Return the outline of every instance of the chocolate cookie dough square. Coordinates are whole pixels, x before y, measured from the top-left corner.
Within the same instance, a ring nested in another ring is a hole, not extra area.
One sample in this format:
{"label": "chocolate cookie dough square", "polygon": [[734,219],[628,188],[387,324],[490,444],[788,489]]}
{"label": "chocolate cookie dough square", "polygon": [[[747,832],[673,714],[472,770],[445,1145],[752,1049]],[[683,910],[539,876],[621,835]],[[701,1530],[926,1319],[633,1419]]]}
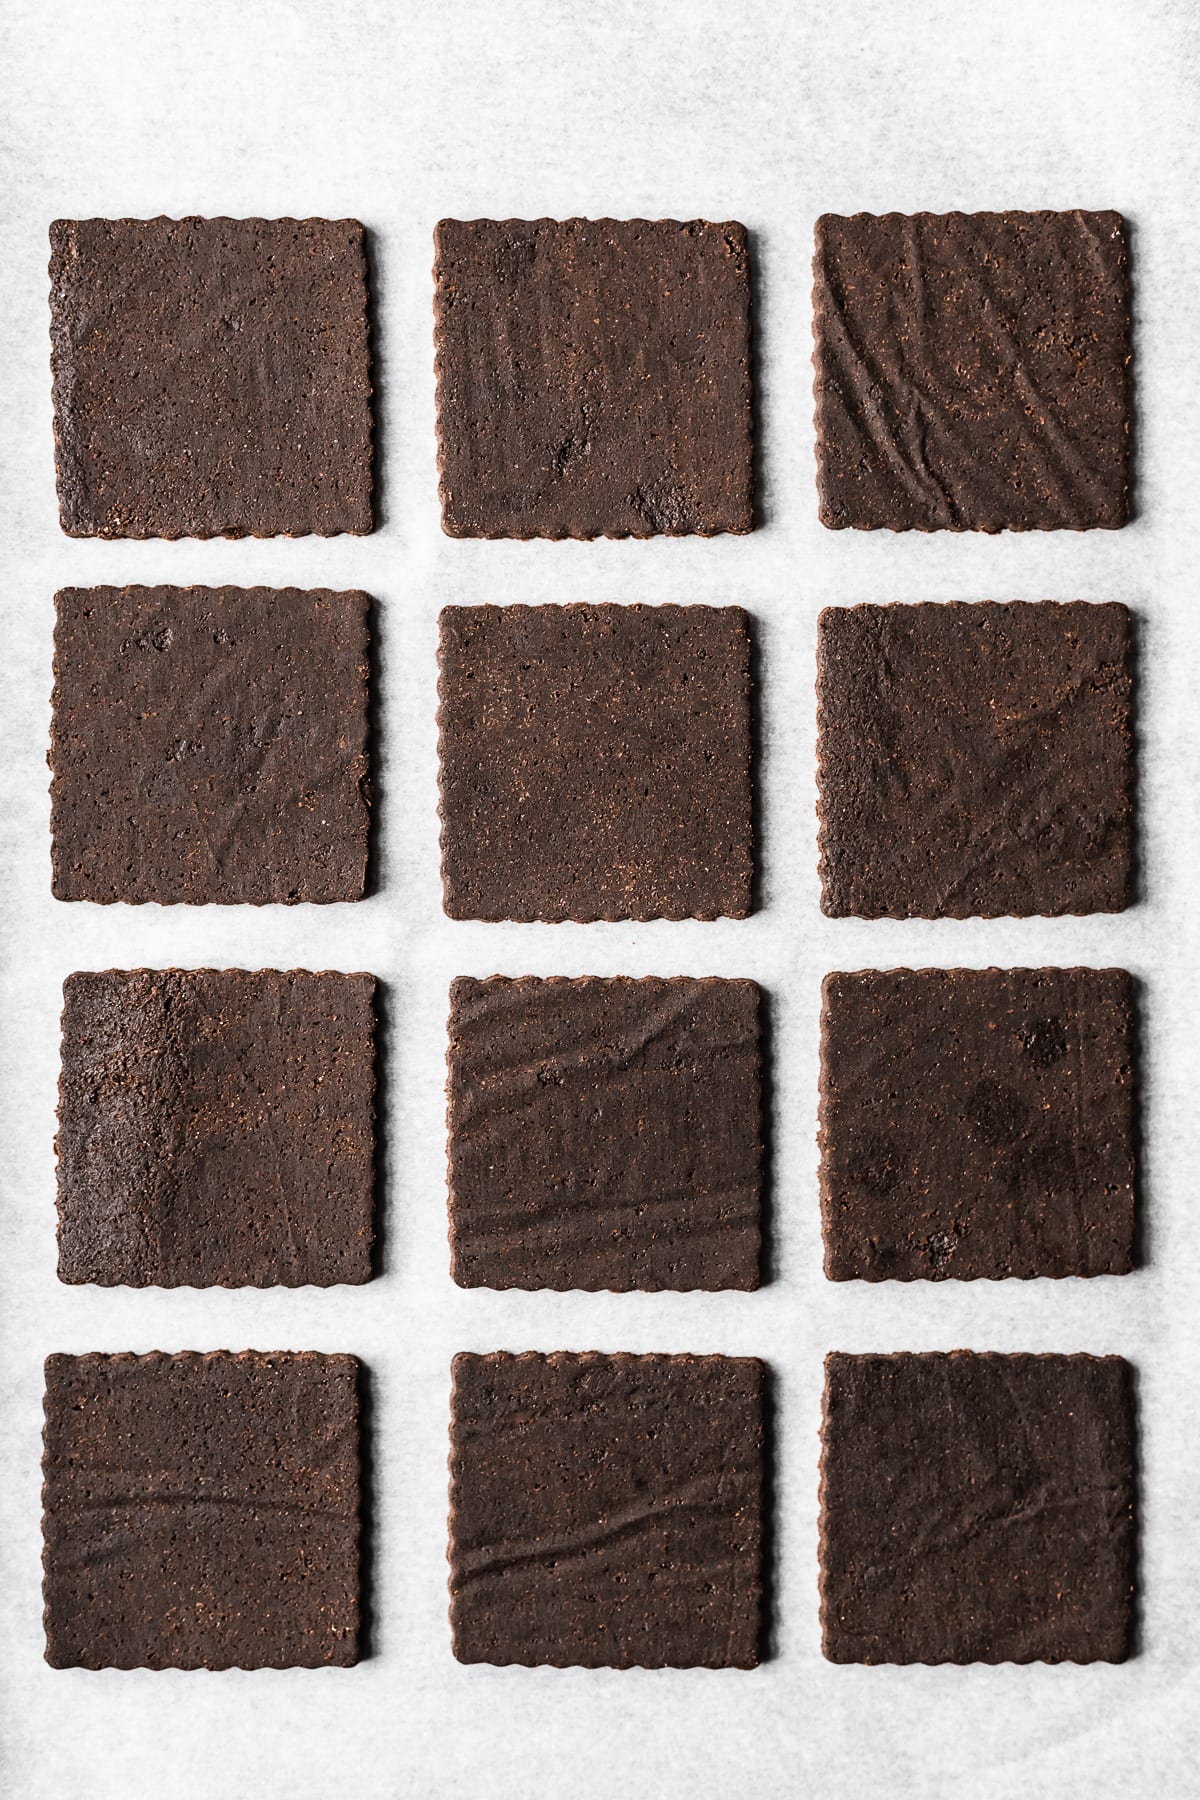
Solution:
{"label": "chocolate cookie dough square", "polygon": [[748,532],[753,525],[748,238],[741,224],[634,220],[442,221],[436,231],[435,302],[439,453],[443,528],[458,537],[583,538]]}
{"label": "chocolate cookie dough square", "polygon": [[448,1097],[450,1221],[453,1278],[463,1287],[639,1290],[753,1288],[759,1284],[761,1144],[759,989],[750,981],[709,979],[455,980],[451,990]]}
{"label": "chocolate cookie dough square", "polygon": [[742,609],[695,606],[452,606],[441,613],[440,678],[441,845],[445,911],[453,918],[541,921],[746,916],[751,907],[752,823],[749,620]]}
{"label": "chocolate cookie dough square", "polygon": [[58,1139],[59,1279],[134,1286],[328,1286],[369,1280],[373,1237],[374,977],[361,974],[177,969],[76,973],[64,983]]}
{"label": "chocolate cookie dough square", "polygon": [[821,1037],[821,1189],[826,1275],[837,1280],[1096,1276],[1129,1272],[1134,1258],[1134,982],[1121,969],[876,970],[832,975],[824,980]]}
{"label": "chocolate cookie dough square", "polygon": [[130,587],[63,590],[57,597],[51,762],[53,891],[59,900],[252,904],[353,901],[365,893],[368,850],[368,596],[354,591]]}
{"label": "chocolate cookie dough square", "polygon": [[821,1604],[824,1655],[837,1663],[1121,1662],[1131,1651],[1134,1609],[1136,1462],[1132,1368],[1120,1357],[1079,1355],[994,1355],[957,1351],[949,1354],[829,1355],[826,1360],[821,1491]]}
{"label": "chocolate cookie dough square", "polygon": [[754,1667],[760,1659],[766,1367],[756,1360],[708,1356],[458,1354],[453,1361],[450,1546],[453,1648],[460,1662],[595,1667]]}
{"label": "chocolate cookie dough square", "polygon": [[372,429],[364,231],[356,220],[191,219],[58,220],[51,227],[51,339],[58,488],[62,529],[72,535],[117,538],[362,534],[372,530]]}
{"label": "chocolate cookie dough square", "polygon": [[817,222],[814,278],[817,457],[821,522],[830,527],[989,531],[1122,526],[1130,516],[1131,361],[1129,280],[1124,221],[1116,211],[826,216]]}
{"label": "chocolate cookie dough square", "polygon": [[953,603],[829,608],[820,615],[818,638],[818,766],[822,908],[829,916],[896,917],[1032,916],[1118,911],[1134,900],[1134,757],[1131,732],[1132,638],[1130,614],[1122,604]]}
{"label": "chocolate cookie dough square", "polygon": [[244,1669],[352,1665],[358,1660],[360,1469],[358,1363],[352,1356],[309,1353],[53,1355],[46,1362],[43,1506],[46,1660],[55,1667]]}

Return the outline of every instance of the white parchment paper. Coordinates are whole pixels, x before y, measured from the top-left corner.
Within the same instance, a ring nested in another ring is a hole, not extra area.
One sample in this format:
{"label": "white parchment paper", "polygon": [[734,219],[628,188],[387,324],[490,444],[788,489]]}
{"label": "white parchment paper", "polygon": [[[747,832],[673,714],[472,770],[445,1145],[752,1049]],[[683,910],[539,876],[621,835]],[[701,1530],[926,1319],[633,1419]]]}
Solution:
{"label": "white parchment paper", "polygon": [[[1196,1093],[1200,999],[1200,594],[1197,579],[1200,382],[1197,12],[1188,0],[825,0],[438,0],[7,0],[0,169],[3,452],[0,798],[4,827],[0,1097],[0,1581],[4,1791],[25,1800],[391,1800],[652,1800],[1189,1795],[1197,1784],[1200,1194]],[[41,1363],[48,1351],[246,1347],[353,1350],[370,1366],[374,1392],[373,1656],[353,1672],[54,1672],[42,1663],[40,1564]],[[385,1273],[367,1289],[247,1292],[68,1289],[55,1282],[53,1134],[61,980],[73,969],[172,964],[371,969],[389,984],[392,1027],[386,1058]],[[56,904],[49,896],[47,750],[54,589],[103,581],[363,586],[379,599],[381,892],[354,908],[138,908]],[[374,233],[382,524],[370,539],[111,543],[69,540],[58,530],[53,483],[46,264],[55,215],[357,215]],[[435,474],[430,270],[436,218],[580,214],[739,218],[755,233],[765,525],[750,538],[584,544],[453,542],[439,532]],[[777,1655],[757,1673],[464,1670],[449,1654],[445,1556],[448,1362],[457,1348],[727,1351],[765,1355],[778,1376]],[[1079,206],[1120,208],[1133,224],[1139,441],[1138,519],[1121,533],[976,536],[827,533],[816,522],[811,391],[810,236],[819,211]],[[494,973],[750,975],[770,989],[774,1020],[774,1282],[755,1296],[464,1293],[449,1282],[444,1207],[443,1042],[450,977]],[[754,611],[762,654],[763,907],[746,923],[534,926],[451,923],[441,915],[435,808],[435,618],[447,601],[742,602]],[[813,673],[817,610],[838,601],[1074,598],[1126,600],[1139,615],[1143,901],[1122,917],[870,924],[821,918],[815,869]],[[1146,1268],[1124,1280],[829,1285],[820,1272],[815,1136],[819,981],[833,967],[1122,963],[1146,983]],[[1122,1667],[840,1668],[821,1660],[817,1616],[817,1426],[825,1350],[956,1347],[1120,1351],[1139,1368],[1143,1480],[1141,1653]]]}

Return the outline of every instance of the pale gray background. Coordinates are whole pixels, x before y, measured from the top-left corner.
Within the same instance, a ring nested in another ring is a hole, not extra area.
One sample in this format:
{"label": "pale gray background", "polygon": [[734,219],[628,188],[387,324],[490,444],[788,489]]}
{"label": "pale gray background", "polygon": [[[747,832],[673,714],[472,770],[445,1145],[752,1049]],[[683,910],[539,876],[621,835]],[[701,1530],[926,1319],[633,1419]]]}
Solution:
{"label": "pale gray background", "polygon": [[[5,822],[0,1260],[3,1670],[8,1791],[24,1800],[384,1800],[683,1800],[687,1797],[1178,1796],[1195,1791],[1200,1442],[1197,1075],[1198,449],[1197,30],[1189,2],[1018,0],[987,4],[444,0],[430,5],[270,0],[9,0],[0,293],[5,431],[0,799]],[[51,1350],[248,1347],[354,1350],[370,1364],[376,1389],[375,1656],[358,1670],[272,1673],[53,1672],[41,1662],[39,1498],[41,1358]],[[71,969],[167,963],[371,968],[390,984],[386,1274],[366,1290],[222,1292],[67,1289],[55,1283],[53,1136],[60,981]],[[364,586],[380,600],[382,892],[359,907],[161,909],[56,905],[49,897],[47,748],[53,590],[63,584],[149,581]],[[54,502],[47,329],[47,224],[55,215],[357,215],[375,233],[383,518],[371,539],[89,543],[60,535]],[[765,527],[749,538],[585,544],[452,542],[439,533],[433,439],[430,236],[436,218],[574,213],[742,219],[756,235],[762,355]],[[444,1559],[448,1358],[462,1347],[728,1351],[769,1357],[779,1388],[778,1657],[755,1673],[463,1670],[449,1655]],[[443,1181],[442,1035],[449,978],[494,972],[752,975],[771,989],[776,1017],[776,1282],[754,1297],[460,1293],[448,1280]],[[811,225],[819,211],[1080,206],[1121,208],[1134,224],[1141,466],[1138,522],[1120,533],[978,536],[827,533],[816,523],[810,356]],[[748,923],[548,926],[450,924],[440,915],[435,808],[435,615],[446,601],[742,601],[756,613],[763,651],[764,908]],[[991,922],[836,923],[820,917],[815,866],[813,658],[817,610],[830,601],[1080,597],[1128,601],[1143,620],[1141,740],[1146,898],[1124,917]],[[819,980],[831,967],[1047,962],[1124,963],[1148,986],[1148,1268],[1120,1281],[875,1286],[826,1284],[821,1272],[814,1148]],[[820,1659],[816,1602],[817,1426],[825,1350],[959,1347],[1124,1352],[1140,1369],[1144,1460],[1142,1653],[1124,1667],[838,1668]]]}

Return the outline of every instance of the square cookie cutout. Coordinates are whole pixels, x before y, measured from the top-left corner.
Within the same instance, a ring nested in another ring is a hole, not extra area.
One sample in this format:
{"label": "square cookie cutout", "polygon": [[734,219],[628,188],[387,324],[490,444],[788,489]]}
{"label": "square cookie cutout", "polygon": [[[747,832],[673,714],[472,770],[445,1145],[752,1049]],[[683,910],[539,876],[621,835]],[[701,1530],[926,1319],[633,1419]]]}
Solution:
{"label": "square cookie cutout", "polygon": [[218,588],[64,589],[57,597],[51,763],[53,895],[65,901],[253,904],[356,901],[366,892],[370,790],[368,758],[369,598],[360,592]]}
{"label": "square cookie cutout", "polygon": [[245,1669],[352,1665],[358,1660],[360,1617],[360,1497],[359,1366],[355,1357],[311,1353],[52,1355],[46,1362],[43,1506],[46,1660],[57,1668]]}
{"label": "square cookie cutout", "polygon": [[448,1067],[450,1229],[453,1279],[465,1287],[635,1290],[754,1289],[760,1278],[762,1156],[759,988],[750,981],[714,979],[495,979],[459,979],[452,983]]}
{"label": "square cookie cutout", "polygon": [[747,233],[739,223],[573,219],[441,221],[436,230],[435,319],[439,452],[443,529],[457,537],[576,538],[745,533],[754,523]]}
{"label": "square cookie cutout", "polygon": [[134,1286],[328,1286],[370,1279],[373,1236],[375,978],[362,974],[176,969],[76,973],[64,983],[58,1138],[58,1274],[63,1282]]}
{"label": "square cookie cutout", "polygon": [[1098,1276],[1127,1273],[1134,1265],[1135,1224],[1134,981],[1121,969],[872,970],[832,974],[824,980],[821,1031],[820,1180],[826,1275],[837,1280]]}
{"label": "square cookie cutout", "polygon": [[1124,221],[1117,212],[1065,212],[825,216],[817,221],[814,272],[816,415],[820,518],[829,527],[983,531],[1120,527],[1129,519],[1132,405],[1129,277]]}
{"label": "square cookie cutout", "polygon": [[570,605],[449,607],[440,614],[439,733],[444,904],[451,918],[540,921],[745,917],[751,909],[753,853],[749,617],[735,606]]}
{"label": "square cookie cutout", "polygon": [[453,1646],[460,1662],[591,1667],[755,1667],[761,1653],[766,1367],[757,1360],[719,1357],[528,1353],[455,1356],[453,1364],[450,1546]]}
{"label": "square cookie cutout", "polygon": [[119,538],[362,534],[372,530],[372,425],[364,230],[356,220],[189,218],[58,220],[51,226],[51,341],[58,492],[62,529],[71,535]]}
{"label": "square cookie cutout", "polygon": [[1136,1464],[1133,1371],[1120,1356],[999,1354],[949,1353],[854,1355],[833,1352],[826,1359],[821,1476],[820,1567],[824,1655],[836,1663],[1118,1662],[1131,1652],[1134,1616]]}
{"label": "square cookie cutout", "polygon": [[1134,897],[1134,754],[1131,725],[1133,653],[1131,614],[1119,603],[958,603],[860,606],[823,610],[818,625],[818,767],[822,909],[827,915],[874,918],[1061,915],[1122,910]]}

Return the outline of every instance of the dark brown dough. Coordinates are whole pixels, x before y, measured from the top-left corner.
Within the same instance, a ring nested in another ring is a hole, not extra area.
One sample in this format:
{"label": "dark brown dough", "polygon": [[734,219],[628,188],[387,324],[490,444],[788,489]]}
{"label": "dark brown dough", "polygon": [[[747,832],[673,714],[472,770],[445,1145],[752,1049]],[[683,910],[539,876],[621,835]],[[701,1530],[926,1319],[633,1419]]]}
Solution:
{"label": "dark brown dough", "polygon": [[47,1358],[43,1473],[46,1660],[57,1668],[274,1668],[353,1664],[358,1660],[360,1476],[358,1362],[352,1356],[248,1351],[243,1353],[53,1356]]}
{"label": "dark brown dough", "polygon": [[630,1290],[756,1288],[759,1282],[761,1161],[759,990],[753,982],[711,979],[455,980],[451,990],[448,1107],[452,1273],[463,1287]]}
{"label": "dark brown dough", "polygon": [[59,1278],[64,1282],[199,1287],[360,1283],[370,1279],[373,1233],[374,977],[362,974],[224,970],[74,973],[65,981],[58,1135]]}
{"label": "dark brown dough", "polygon": [[251,903],[356,901],[365,891],[368,849],[368,596],[354,591],[134,587],[65,590],[58,595],[51,755],[53,892],[61,900]]}
{"label": "dark brown dough", "polygon": [[440,675],[441,844],[445,910],[454,918],[554,920],[745,917],[751,907],[752,827],[749,619],[739,607],[555,606],[449,607],[441,612]]}
{"label": "dark brown dough", "polygon": [[896,917],[1031,916],[1121,910],[1133,899],[1132,629],[1129,611],[1120,604],[1017,603],[856,606],[822,611],[818,635],[818,757],[822,906],[829,916]]}
{"label": "dark brown dough", "polygon": [[832,1279],[1056,1277],[1127,1273],[1134,1265],[1134,982],[1124,970],[1051,969],[898,970],[832,974],[824,980],[821,1049],[821,1186],[826,1272]]}
{"label": "dark brown dough", "polygon": [[826,1358],[821,1495],[821,1601],[824,1655],[838,1663],[1086,1662],[1123,1660],[1131,1650],[1135,1562],[1136,1459],[1132,1369],[1118,1356],[977,1354],[959,1350],[950,1354],[830,1355]]}
{"label": "dark brown dough", "polygon": [[435,298],[439,455],[444,530],[453,536],[582,538],[749,532],[753,522],[748,252],[745,228],[733,223],[543,219],[534,221],[443,220],[436,229]]}
{"label": "dark brown dough", "polygon": [[815,263],[816,385],[820,517],[828,527],[978,530],[1120,527],[1130,514],[1130,299],[1124,223],[1118,212],[1067,212],[825,216],[817,222]]}
{"label": "dark brown dough", "polygon": [[765,1368],[758,1360],[721,1357],[532,1354],[456,1355],[453,1365],[450,1550],[454,1652],[461,1662],[596,1667],[754,1667],[759,1660],[762,1600]]}
{"label": "dark brown dough", "polygon": [[372,530],[372,425],[364,231],[356,220],[189,219],[57,220],[51,227],[51,328],[58,485],[62,529],[72,535],[116,538],[363,534]]}

